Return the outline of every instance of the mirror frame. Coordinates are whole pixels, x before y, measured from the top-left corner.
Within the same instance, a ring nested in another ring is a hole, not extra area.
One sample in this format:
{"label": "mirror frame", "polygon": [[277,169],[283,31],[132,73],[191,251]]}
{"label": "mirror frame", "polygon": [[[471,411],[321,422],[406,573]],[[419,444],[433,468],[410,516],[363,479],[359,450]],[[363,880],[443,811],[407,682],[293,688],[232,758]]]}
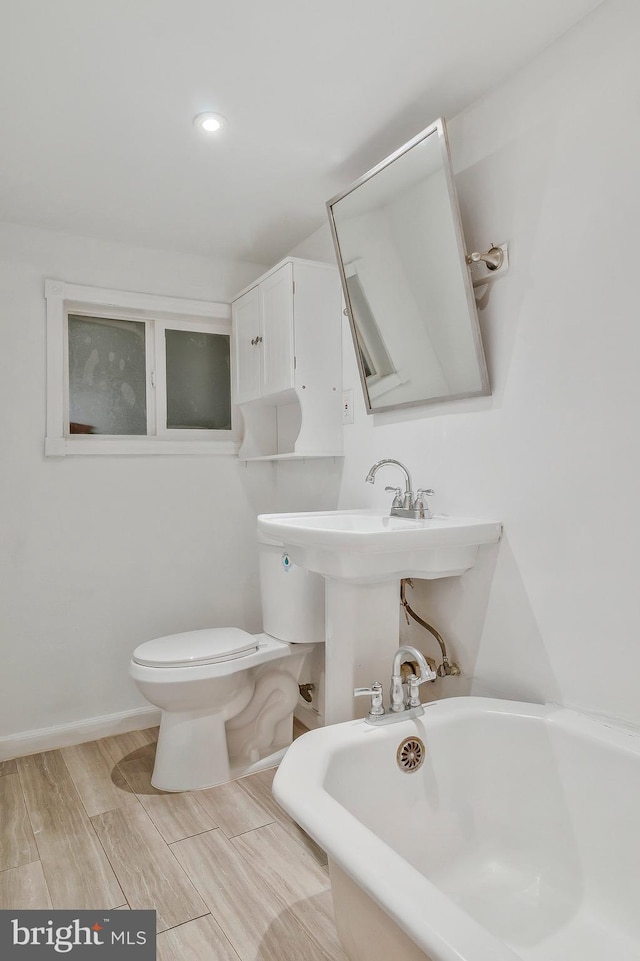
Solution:
{"label": "mirror frame", "polygon": [[[420,406],[490,395],[491,389],[481,336],[476,304],[469,267],[466,258],[466,249],[458,200],[456,193],[445,122],[444,118],[439,118],[331,199],[326,204],[346,307],[367,413],[374,414],[397,409]],[[456,241],[469,313],[470,329],[473,339],[481,386],[477,391],[439,396],[383,406],[372,407],[368,389],[362,355],[359,347],[357,330],[333,210],[334,205],[401,157],[413,147],[430,136],[436,136],[438,140]]]}

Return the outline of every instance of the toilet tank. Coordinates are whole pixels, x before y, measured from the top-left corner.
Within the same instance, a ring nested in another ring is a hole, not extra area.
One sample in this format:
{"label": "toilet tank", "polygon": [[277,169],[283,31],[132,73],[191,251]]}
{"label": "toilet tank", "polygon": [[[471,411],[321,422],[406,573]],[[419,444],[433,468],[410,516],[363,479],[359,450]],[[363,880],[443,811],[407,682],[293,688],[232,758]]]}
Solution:
{"label": "toilet tank", "polygon": [[264,632],[278,639],[291,643],[324,643],[324,598],[325,594],[324,579],[321,575],[304,569],[293,563],[282,545],[259,536],[260,590]]}

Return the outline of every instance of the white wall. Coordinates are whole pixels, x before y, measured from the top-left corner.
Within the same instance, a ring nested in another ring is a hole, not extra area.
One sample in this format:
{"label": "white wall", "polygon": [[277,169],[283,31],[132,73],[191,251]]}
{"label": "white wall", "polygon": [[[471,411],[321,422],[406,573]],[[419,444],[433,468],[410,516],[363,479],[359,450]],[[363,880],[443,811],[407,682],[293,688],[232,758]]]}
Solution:
{"label": "white wall", "polygon": [[0,225],[0,438],[2,454],[0,481],[0,737],[129,710],[146,704],[126,676],[131,650],[145,639],[183,629],[232,624],[251,630],[260,629],[254,516],[279,504],[276,476],[268,465],[241,466],[235,457],[87,457],[52,459],[43,456],[45,424],[45,276],[76,283],[226,302],[261,271],[261,267],[133,248],[26,228]]}
{"label": "white wall", "polygon": [[[504,521],[505,536],[498,549],[486,549],[478,566],[462,578],[420,583],[410,601],[436,625],[449,640],[467,676],[437,682],[430,695],[475,692],[554,701],[640,725],[639,485],[640,463],[640,345],[638,243],[640,219],[640,124],[639,5],[633,0],[606,3],[502,87],[449,123],[451,146],[469,249],[509,241],[512,264],[508,274],[496,282],[480,314],[493,391],[492,398],[367,417],[361,402],[352,349],[346,348],[345,385],[356,388],[355,424],[345,428],[346,458],[340,506],[386,505],[385,477],[373,488],[362,482],[369,465],[382,456],[396,457],[410,466],[417,485],[435,487],[434,509],[442,512],[490,516]],[[299,255],[331,258],[327,231],[321,230],[294,251]],[[421,641],[419,627],[406,634]]]}

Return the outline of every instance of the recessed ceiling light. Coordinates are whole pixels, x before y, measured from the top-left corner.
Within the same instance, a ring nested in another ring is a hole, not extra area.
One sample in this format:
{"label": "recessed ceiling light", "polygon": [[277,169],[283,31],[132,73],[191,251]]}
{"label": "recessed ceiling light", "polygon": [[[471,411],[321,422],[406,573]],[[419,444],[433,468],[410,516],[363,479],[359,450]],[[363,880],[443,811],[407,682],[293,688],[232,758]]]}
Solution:
{"label": "recessed ceiling light", "polygon": [[225,124],[225,118],[218,114],[209,112],[205,112],[197,115],[194,119],[194,125],[200,130],[208,134],[220,131]]}

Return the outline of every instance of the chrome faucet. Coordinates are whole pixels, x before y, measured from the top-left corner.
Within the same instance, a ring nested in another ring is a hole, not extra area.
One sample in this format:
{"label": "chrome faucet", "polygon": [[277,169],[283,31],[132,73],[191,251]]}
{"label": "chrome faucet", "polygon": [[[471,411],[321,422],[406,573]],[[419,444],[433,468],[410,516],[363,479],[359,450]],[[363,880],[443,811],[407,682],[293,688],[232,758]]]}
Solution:
{"label": "chrome faucet", "polygon": [[393,491],[395,495],[390,512],[391,516],[407,517],[417,519],[431,518],[431,513],[424,500],[425,496],[431,496],[434,492],[430,489],[419,489],[414,496],[411,479],[408,469],[398,460],[387,458],[375,463],[369,471],[365,479],[366,483],[374,484],[377,472],[382,466],[393,465],[402,471],[404,478],[405,486],[404,493],[400,487],[386,487],[385,491]]}
{"label": "chrome faucet", "polygon": [[[380,681],[374,682],[370,688],[354,688],[354,697],[371,695],[371,707],[365,719],[370,724],[386,724],[420,716],[424,713],[419,696],[419,687],[423,682],[436,680],[437,675],[429,666],[425,657],[419,650],[411,646],[400,646],[394,655],[391,681],[389,713],[385,712],[383,701],[383,687]],[[401,665],[408,660],[417,662],[421,675],[409,674],[406,698],[402,680]]]}
{"label": "chrome faucet", "polygon": [[[436,679],[437,675],[429,666],[423,654],[414,647],[405,645],[398,648],[394,656],[392,671],[390,695],[390,711],[396,713],[421,706],[418,694],[418,688],[422,683]],[[420,670],[419,678],[413,673],[409,676],[408,685],[409,689],[407,699],[405,703],[401,671],[401,665],[408,660],[412,660],[418,663]]]}

